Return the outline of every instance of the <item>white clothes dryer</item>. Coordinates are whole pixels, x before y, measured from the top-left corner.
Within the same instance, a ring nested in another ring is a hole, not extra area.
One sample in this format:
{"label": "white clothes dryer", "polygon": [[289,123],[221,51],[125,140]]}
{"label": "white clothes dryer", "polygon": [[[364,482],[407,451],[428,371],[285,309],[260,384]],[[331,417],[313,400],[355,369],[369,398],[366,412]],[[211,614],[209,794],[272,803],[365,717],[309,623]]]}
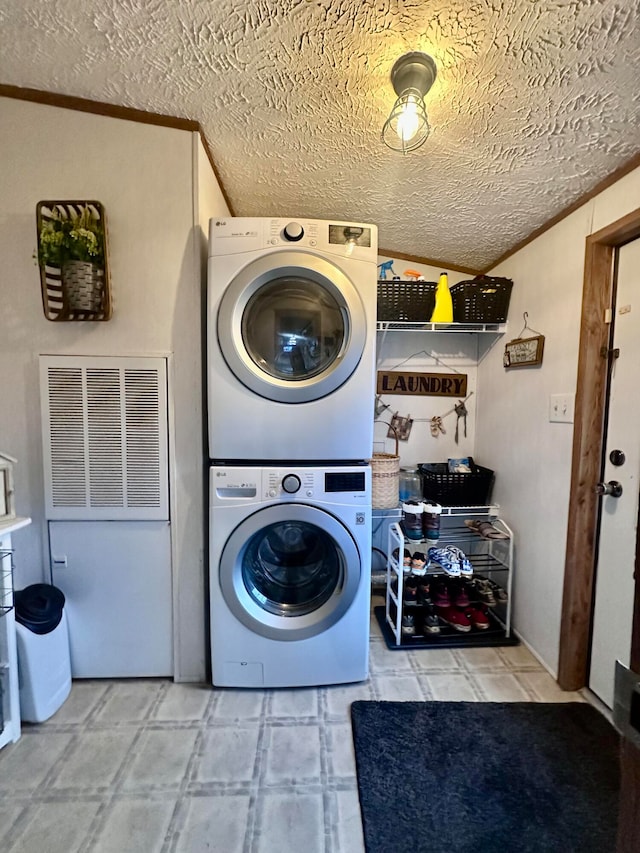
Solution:
{"label": "white clothes dryer", "polygon": [[208,391],[209,455],[212,460],[360,461],[372,457],[375,384],[375,346],[377,295],[377,228],[373,225],[326,221],[253,218],[227,218],[210,221],[208,276]]}
{"label": "white clothes dryer", "polygon": [[210,606],[212,681],[215,686],[244,687],[285,687],[314,686],[361,681],[367,679],[370,619],[371,471],[367,465],[353,466],[241,467],[223,465],[210,467]]}

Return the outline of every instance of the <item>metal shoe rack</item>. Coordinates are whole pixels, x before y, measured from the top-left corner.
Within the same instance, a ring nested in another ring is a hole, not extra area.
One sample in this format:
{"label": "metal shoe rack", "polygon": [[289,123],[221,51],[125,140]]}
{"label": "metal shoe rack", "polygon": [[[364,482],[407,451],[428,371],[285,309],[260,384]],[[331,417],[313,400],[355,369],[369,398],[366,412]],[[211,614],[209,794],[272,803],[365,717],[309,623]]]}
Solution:
{"label": "metal shoe rack", "polygon": [[[513,549],[513,533],[504,520],[498,517],[498,507],[444,507],[441,518],[440,539],[436,542],[406,539],[399,523],[389,525],[386,576],[385,607],[374,608],[387,645],[392,649],[481,647],[517,645],[519,641],[511,632]],[[473,627],[469,632],[463,633],[441,622],[439,633],[422,633],[421,618],[426,610],[419,603],[408,605],[403,600],[404,583],[411,574],[435,577],[448,577],[438,564],[427,562],[425,569],[417,572],[403,568],[403,556],[405,548],[412,554],[418,551],[426,554],[431,545],[439,546],[456,545],[464,551],[473,567],[474,574],[492,580],[507,592],[507,600],[486,608],[491,626],[482,630]],[[464,524],[465,519],[489,520],[497,529],[507,535],[509,539],[485,539]],[[415,635],[402,634],[402,618],[410,611],[415,619]]]}

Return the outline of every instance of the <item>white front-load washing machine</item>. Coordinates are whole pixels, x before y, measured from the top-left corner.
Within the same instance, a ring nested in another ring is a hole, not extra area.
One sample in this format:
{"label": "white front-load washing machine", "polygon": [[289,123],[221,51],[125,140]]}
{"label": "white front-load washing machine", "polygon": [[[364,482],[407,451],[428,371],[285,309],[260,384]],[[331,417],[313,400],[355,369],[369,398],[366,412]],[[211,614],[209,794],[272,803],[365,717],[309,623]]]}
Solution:
{"label": "white front-load washing machine", "polygon": [[355,466],[272,466],[258,467],[215,465],[210,468],[210,605],[212,676],[213,685],[235,687],[284,687],[315,686],[361,681],[367,678],[370,612],[371,504],[371,470],[366,464]]}
{"label": "white front-load washing machine", "polygon": [[358,461],[372,457],[375,386],[375,345],[377,294],[377,227],[370,225],[328,221],[255,218],[227,218],[210,221],[208,276],[208,389],[209,455],[212,460]]}

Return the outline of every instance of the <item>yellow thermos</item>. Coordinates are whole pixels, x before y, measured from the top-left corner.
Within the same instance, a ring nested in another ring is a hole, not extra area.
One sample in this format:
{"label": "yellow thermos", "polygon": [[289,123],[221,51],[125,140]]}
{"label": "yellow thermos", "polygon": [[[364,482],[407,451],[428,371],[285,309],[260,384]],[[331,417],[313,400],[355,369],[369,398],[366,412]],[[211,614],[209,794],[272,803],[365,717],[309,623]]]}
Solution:
{"label": "yellow thermos", "polygon": [[449,323],[453,322],[453,311],[452,300],[448,284],[448,275],[444,272],[440,274],[435,296],[435,306],[429,322],[436,323]]}

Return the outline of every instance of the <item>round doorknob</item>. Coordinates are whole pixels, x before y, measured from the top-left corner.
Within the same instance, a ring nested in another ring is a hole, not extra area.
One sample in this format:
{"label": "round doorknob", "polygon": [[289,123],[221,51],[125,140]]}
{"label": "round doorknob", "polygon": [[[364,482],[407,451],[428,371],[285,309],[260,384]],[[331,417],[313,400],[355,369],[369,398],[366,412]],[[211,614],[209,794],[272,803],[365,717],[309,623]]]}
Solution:
{"label": "round doorknob", "polygon": [[601,496],[610,496],[618,499],[623,494],[623,486],[617,481],[612,480],[607,483],[597,483],[595,489],[596,493]]}
{"label": "round doorknob", "polygon": [[300,224],[296,222],[292,222],[287,224],[284,228],[284,237],[288,240],[292,242],[296,242],[303,238],[304,230]]}
{"label": "round doorknob", "polygon": [[621,450],[615,449],[610,452],[609,457],[610,461],[613,465],[618,467],[623,465],[625,463],[626,459],[625,453]]}

